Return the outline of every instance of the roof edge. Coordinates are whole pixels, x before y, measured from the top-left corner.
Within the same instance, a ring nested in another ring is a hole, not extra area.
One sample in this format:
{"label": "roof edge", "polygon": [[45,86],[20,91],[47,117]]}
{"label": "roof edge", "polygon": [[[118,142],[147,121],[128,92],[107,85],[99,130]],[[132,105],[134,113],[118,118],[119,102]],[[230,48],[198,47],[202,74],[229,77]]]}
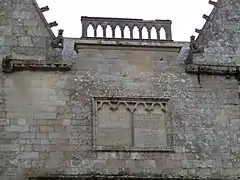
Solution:
{"label": "roof edge", "polygon": [[39,15],[43,21],[45,26],[52,37],[55,38],[56,37],[52,30],[51,29],[48,25],[48,23],[45,17],[41,11],[36,0],[32,0],[34,5],[36,8],[39,14]]}
{"label": "roof edge", "polygon": [[201,30],[200,31],[199,35],[197,36],[196,40],[199,45],[202,45],[204,37],[209,26],[211,26],[209,22],[212,22],[214,18],[217,13],[218,9],[218,7],[221,1],[219,0],[216,3],[216,4],[213,8],[210,14],[208,15],[209,19],[207,20],[206,21],[203,26]]}

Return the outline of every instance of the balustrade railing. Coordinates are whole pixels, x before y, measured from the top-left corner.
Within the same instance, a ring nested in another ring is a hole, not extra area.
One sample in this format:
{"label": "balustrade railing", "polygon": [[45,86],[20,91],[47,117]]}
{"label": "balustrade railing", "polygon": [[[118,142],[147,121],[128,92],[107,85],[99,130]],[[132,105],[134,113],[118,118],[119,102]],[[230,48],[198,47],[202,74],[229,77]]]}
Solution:
{"label": "balustrade railing", "polygon": [[[171,24],[172,24],[171,20],[148,20],[138,19],[116,18],[93,17],[88,17],[84,16],[81,18],[82,28],[82,38],[94,37],[95,38],[114,38],[129,39],[133,39],[164,40],[172,40]],[[93,32],[92,36],[89,35],[89,28],[92,28]],[[117,29],[120,35],[118,37],[117,34]]]}

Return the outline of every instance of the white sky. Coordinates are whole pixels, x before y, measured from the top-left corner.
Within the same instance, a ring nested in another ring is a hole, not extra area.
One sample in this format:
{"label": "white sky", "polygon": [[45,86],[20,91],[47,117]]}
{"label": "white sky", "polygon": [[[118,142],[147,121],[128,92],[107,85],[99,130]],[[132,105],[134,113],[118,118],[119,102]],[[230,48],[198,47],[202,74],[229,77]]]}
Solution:
{"label": "white sky", "polygon": [[81,16],[113,17],[120,18],[139,18],[147,20],[162,19],[168,19],[172,20],[172,32],[174,41],[189,41],[190,35],[198,35],[194,32],[195,28],[201,29],[205,21],[202,17],[203,13],[209,15],[213,7],[213,6],[208,4],[208,0],[141,0],[97,0],[83,0],[85,1],[77,0],[69,0],[65,1],[61,0],[37,0],[40,7],[48,5],[50,10],[44,13],[45,17],[47,18],[48,22],[56,21],[59,25],[56,27],[52,28],[56,35],[57,30],[61,28],[64,29],[64,37],[81,37],[81,22],[80,20]]}

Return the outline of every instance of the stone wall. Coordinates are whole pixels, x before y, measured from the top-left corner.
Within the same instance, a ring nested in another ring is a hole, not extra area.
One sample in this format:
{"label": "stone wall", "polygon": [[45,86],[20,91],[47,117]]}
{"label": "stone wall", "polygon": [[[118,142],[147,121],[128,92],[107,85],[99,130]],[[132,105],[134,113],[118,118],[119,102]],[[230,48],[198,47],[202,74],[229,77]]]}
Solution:
{"label": "stone wall", "polygon": [[240,65],[239,56],[240,51],[239,42],[240,27],[238,24],[240,17],[239,4],[239,0],[220,0],[216,3],[212,12],[209,16],[203,28],[201,33],[199,34],[198,39],[199,44],[205,48],[205,53],[197,56],[195,60],[196,63],[213,64],[219,64]]}
{"label": "stone wall", "polygon": [[[189,177],[233,179],[240,176],[239,131],[240,125],[239,121],[240,117],[239,82],[233,77],[200,74],[194,75],[185,72],[189,43],[185,42],[128,40],[124,39],[71,39],[65,38],[65,45],[61,55],[62,60],[70,61],[73,65],[72,70],[68,72],[38,71],[25,71],[8,74],[0,73],[0,180],[26,180],[30,177],[65,176],[91,174],[130,175],[154,177],[164,175],[170,177]],[[47,47],[40,43],[53,36],[41,19],[33,0],[13,1],[8,0],[0,3],[4,13],[1,13],[1,35],[0,58],[12,53],[19,60],[48,60]],[[205,47],[205,52],[199,56],[209,57],[205,62],[216,62],[222,53],[229,57],[227,43],[220,48],[227,48],[224,52],[210,45]],[[219,6],[218,13],[226,13],[225,8],[233,7],[234,0],[229,3],[223,0]],[[28,33],[31,28],[26,24],[15,24],[17,19],[22,23],[32,22],[32,29],[39,30],[39,35],[32,35]],[[231,29],[221,36],[232,42],[231,35],[235,31]],[[14,30],[19,28],[18,33],[27,28],[25,36],[14,34]],[[41,54],[32,54],[31,46],[37,47]],[[29,51],[21,52],[13,48],[28,48]],[[31,44],[34,38],[40,38],[35,44]],[[210,42],[219,43],[216,38]],[[200,60],[194,57],[194,63]],[[210,51],[213,56],[206,56]],[[15,37],[19,43],[15,45]],[[232,43],[236,49],[238,44]]]}
{"label": "stone wall", "polygon": [[[122,46],[111,45],[113,42],[100,41],[76,40],[78,53],[73,70],[67,73],[45,72],[18,72],[8,75],[2,75],[1,90],[1,111],[2,115],[1,124],[1,179],[16,179],[20,180],[32,177],[45,176],[49,174],[62,175],[95,174],[130,174],[155,176],[159,174],[166,174],[170,176],[178,176],[190,177],[194,176],[207,177],[227,177],[232,178],[239,175],[239,148],[238,144],[239,118],[239,101],[237,93],[238,84],[235,79],[227,79],[223,77],[202,75],[202,86],[198,85],[197,76],[186,74],[184,68],[184,61],[187,55],[186,49],[189,43],[156,43],[154,48],[152,43],[147,43],[122,42]],[[107,150],[93,149],[93,134],[92,97],[122,97],[131,99],[135,96],[139,100],[143,97],[169,97],[167,116],[172,124],[172,151],[139,148],[116,151],[111,149]],[[65,52],[68,56],[72,54]],[[182,45],[182,50],[178,53]],[[132,43],[132,47],[128,46]]]}
{"label": "stone wall", "polygon": [[[7,74],[1,73],[1,78],[0,87],[1,91],[0,95],[1,113],[0,125],[1,129],[0,136],[0,179],[28,179],[29,175],[29,171],[33,168],[38,172],[38,168],[45,166],[51,171],[51,168],[56,168],[58,164],[62,163],[63,157],[67,163],[70,161],[69,149],[68,136],[71,134],[68,126],[70,118],[62,118],[68,98],[68,92],[64,87],[69,75],[64,72],[57,72],[39,71],[35,72],[27,71],[22,72],[14,72],[14,74]],[[65,44],[65,48],[62,53],[66,61],[74,61],[76,54],[72,51],[75,39],[69,39]],[[67,165],[60,164],[66,167]],[[40,174],[43,171],[39,170]]]}
{"label": "stone wall", "polygon": [[49,59],[53,54],[53,53],[50,47],[50,42],[55,36],[50,28],[48,23],[45,18],[43,14],[40,10],[35,0],[2,0],[0,6],[1,13],[0,14],[0,44],[2,44],[0,48],[0,57],[11,54],[16,59],[38,61],[45,61],[47,57]]}

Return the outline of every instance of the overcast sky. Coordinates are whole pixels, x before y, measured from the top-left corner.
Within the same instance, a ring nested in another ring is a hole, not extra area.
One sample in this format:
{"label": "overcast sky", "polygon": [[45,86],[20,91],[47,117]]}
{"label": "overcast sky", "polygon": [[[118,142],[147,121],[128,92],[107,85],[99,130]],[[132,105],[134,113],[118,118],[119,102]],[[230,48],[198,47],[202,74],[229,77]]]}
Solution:
{"label": "overcast sky", "polygon": [[213,6],[208,4],[208,0],[141,0],[89,0],[85,1],[77,0],[69,0],[65,1],[61,0],[37,0],[40,7],[48,5],[51,11],[44,12],[45,17],[47,18],[48,22],[57,21],[59,25],[51,29],[56,33],[59,28],[64,29],[64,37],[81,37],[81,25],[80,20],[81,16],[113,17],[126,18],[139,18],[147,20],[162,19],[169,19],[173,21],[172,27],[173,41],[189,41],[189,37],[194,34],[195,35],[197,34],[194,32],[195,28],[201,29],[205,21],[202,17],[203,13],[209,15],[213,7]]}

